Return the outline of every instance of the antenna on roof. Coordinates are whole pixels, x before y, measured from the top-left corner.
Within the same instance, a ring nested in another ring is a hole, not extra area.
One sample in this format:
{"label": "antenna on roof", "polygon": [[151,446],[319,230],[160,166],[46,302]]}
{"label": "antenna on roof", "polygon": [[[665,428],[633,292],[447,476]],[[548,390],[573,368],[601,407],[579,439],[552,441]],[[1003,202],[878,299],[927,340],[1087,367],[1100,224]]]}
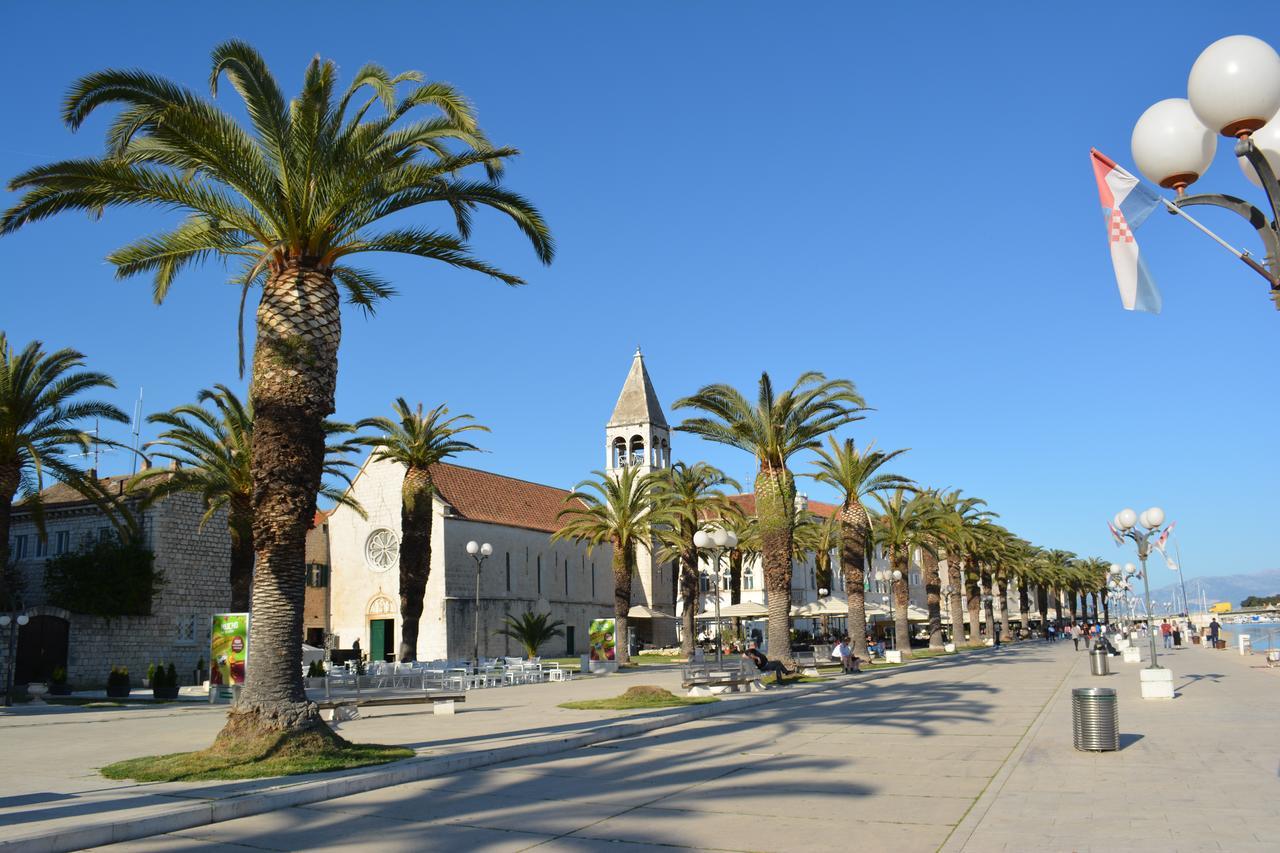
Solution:
{"label": "antenna on roof", "polygon": [[138,398],[135,405],[135,410],[132,428],[133,442],[133,466],[132,473],[137,474],[139,454],[140,425],[143,397],[143,388],[140,386]]}

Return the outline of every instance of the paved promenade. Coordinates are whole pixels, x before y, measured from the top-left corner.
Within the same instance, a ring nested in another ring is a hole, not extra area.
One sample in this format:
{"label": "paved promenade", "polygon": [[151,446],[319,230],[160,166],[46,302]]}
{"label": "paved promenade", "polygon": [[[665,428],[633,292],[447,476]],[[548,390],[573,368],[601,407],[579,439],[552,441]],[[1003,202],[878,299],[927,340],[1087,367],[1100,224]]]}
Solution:
{"label": "paved promenade", "polygon": [[[1277,780],[1280,670],[1265,670],[1261,659],[1189,647],[1162,658],[1175,671],[1178,699],[1143,702],[1137,695],[1137,665],[1116,664],[1121,673],[1104,679],[1089,676],[1086,655],[1067,644],[1027,643],[892,671],[766,704],[730,706],[717,716],[556,754],[510,762],[112,846],[109,850],[401,850],[636,850],[678,847],[745,851],[826,849],[1107,851],[1274,850],[1280,835],[1280,784]],[[553,707],[568,696],[557,684],[482,692],[453,720],[410,712],[357,721],[345,730],[353,739],[419,743],[423,749],[463,751],[488,748],[486,731],[519,730],[501,740],[552,738],[612,720]],[[1122,749],[1119,753],[1077,754],[1070,744],[1069,688],[1102,684],[1120,689]],[[676,674],[666,670],[574,683],[563,690],[611,695],[632,684],[672,682]],[[171,716],[215,730],[220,716],[188,710]],[[85,772],[84,786],[108,786]]]}

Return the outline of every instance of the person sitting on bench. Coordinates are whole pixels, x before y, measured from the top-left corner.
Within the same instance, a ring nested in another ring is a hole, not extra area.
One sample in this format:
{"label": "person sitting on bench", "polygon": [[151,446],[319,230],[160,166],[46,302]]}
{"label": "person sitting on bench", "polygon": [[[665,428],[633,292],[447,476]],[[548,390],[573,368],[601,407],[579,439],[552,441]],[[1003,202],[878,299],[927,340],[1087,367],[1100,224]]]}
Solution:
{"label": "person sitting on bench", "polygon": [[758,648],[756,642],[751,642],[745,655],[754,662],[758,670],[762,673],[774,672],[776,677],[776,683],[781,684],[783,674],[792,675],[795,670],[789,670],[779,661],[770,661]]}

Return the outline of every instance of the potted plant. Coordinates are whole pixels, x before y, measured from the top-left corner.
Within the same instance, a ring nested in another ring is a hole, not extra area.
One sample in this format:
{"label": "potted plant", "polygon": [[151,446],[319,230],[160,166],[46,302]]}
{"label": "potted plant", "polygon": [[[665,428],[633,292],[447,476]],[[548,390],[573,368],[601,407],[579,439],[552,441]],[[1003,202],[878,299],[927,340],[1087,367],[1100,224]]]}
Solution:
{"label": "potted plant", "polygon": [[67,673],[65,667],[57,667],[52,670],[49,686],[49,691],[51,695],[60,696],[68,696],[72,692],[69,684],[67,681]]}
{"label": "potted plant", "polygon": [[161,663],[155,665],[151,681],[154,698],[158,700],[172,700],[178,697],[178,689],[176,669],[171,662],[167,668]]}
{"label": "potted plant", "polygon": [[323,661],[317,660],[311,662],[307,670],[306,687],[316,689],[323,688],[325,685],[326,673]]}
{"label": "potted plant", "polygon": [[125,698],[131,693],[131,682],[128,667],[118,666],[112,668],[108,676],[106,690],[107,698]]}
{"label": "potted plant", "polygon": [[539,648],[552,639],[563,635],[562,627],[564,623],[559,620],[550,620],[549,614],[541,613],[527,612],[518,617],[508,616],[503,628],[495,632],[495,636],[504,636],[514,640],[524,649],[527,659],[532,660],[537,657]]}

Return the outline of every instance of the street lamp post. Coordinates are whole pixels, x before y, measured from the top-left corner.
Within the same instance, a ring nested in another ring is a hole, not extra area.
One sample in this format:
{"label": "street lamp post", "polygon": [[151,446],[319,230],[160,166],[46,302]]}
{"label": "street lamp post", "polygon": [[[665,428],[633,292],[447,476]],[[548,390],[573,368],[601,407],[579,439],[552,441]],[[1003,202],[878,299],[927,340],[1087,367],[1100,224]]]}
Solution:
{"label": "street lamp post", "polygon": [[1148,615],[1148,629],[1151,663],[1141,674],[1143,698],[1173,698],[1172,673],[1158,664],[1155,634],[1152,623],[1154,611],[1151,599],[1147,560],[1150,553],[1152,540],[1160,534],[1165,518],[1163,510],[1158,507],[1151,507],[1139,515],[1129,508],[1125,508],[1115,515],[1113,522],[1121,537],[1132,539],[1136,544],[1141,567],[1140,573],[1143,583],[1145,607]]}
{"label": "street lamp post", "polygon": [[473,643],[474,661],[478,673],[480,667],[479,644],[480,620],[480,587],[481,571],[483,563],[493,552],[492,546],[486,542],[481,544],[473,540],[466,543],[466,550],[476,563],[476,575],[474,609],[474,639]]}
{"label": "street lamp post", "polygon": [[694,535],[695,549],[711,551],[712,555],[712,591],[714,595],[716,657],[717,666],[722,665],[722,641],[720,609],[721,605],[721,557],[725,552],[736,548],[738,541],[736,534],[722,528],[717,528],[711,531],[699,530]]}
{"label": "street lamp post", "polygon": [[[1269,282],[1272,299],[1280,309],[1280,186],[1275,175],[1280,169],[1280,56],[1269,44],[1251,36],[1237,35],[1217,40],[1202,52],[1193,65],[1188,80],[1187,99],[1165,99],[1148,108],[1135,124],[1131,141],[1132,155],[1142,173],[1161,186],[1176,192],[1175,206],[1210,205],[1230,210],[1248,221],[1257,231],[1266,253],[1265,266],[1246,252],[1240,252],[1214,238]],[[1239,197],[1216,193],[1187,195],[1185,189],[1201,177],[1210,165],[1216,151],[1216,134],[1235,139],[1234,153],[1245,177],[1264,191],[1271,216]]]}
{"label": "street lamp post", "polygon": [[26,613],[14,611],[8,614],[0,614],[0,628],[8,627],[9,633],[7,651],[5,685],[3,704],[6,708],[11,705],[14,682],[14,676],[18,627],[29,624],[29,617]]}
{"label": "street lamp post", "polygon": [[877,579],[889,583],[889,595],[881,599],[888,602],[890,620],[890,624],[893,630],[890,634],[891,642],[890,647],[896,649],[897,645],[895,610],[896,584],[904,578],[901,570],[895,569],[891,571],[883,570],[877,573]]}

